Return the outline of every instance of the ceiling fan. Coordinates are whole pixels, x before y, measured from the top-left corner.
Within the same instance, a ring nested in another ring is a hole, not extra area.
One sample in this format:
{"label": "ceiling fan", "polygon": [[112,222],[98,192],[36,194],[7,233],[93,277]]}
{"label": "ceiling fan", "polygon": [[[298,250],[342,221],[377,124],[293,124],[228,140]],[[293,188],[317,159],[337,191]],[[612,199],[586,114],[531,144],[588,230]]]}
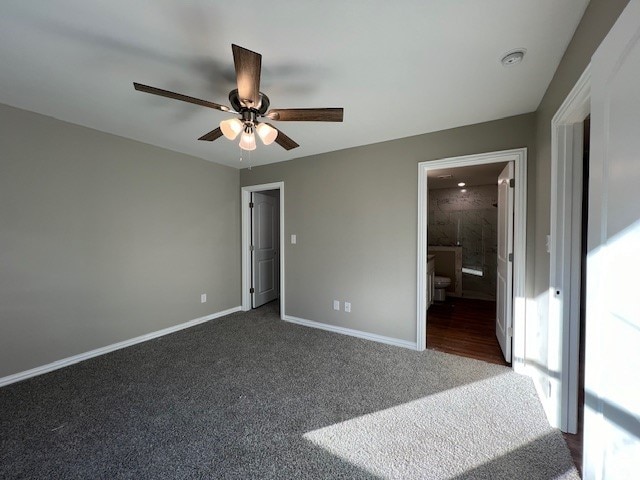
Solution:
{"label": "ceiling fan", "polygon": [[133,82],[134,88],[140,91],[195,104],[238,115],[233,118],[221,121],[219,127],[201,136],[198,140],[213,141],[223,136],[231,140],[241,136],[239,145],[242,150],[252,150],[256,149],[255,132],[266,146],[275,142],[287,150],[299,147],[297,143],[271,124],[260,120],[264,118],[274,121],[308,121],[343,122],[343,108],[269,109],[270,103],[269,98],[259,90],[262,55],[232,43],[232,49],[237,82],[237,88],[229,92],[229,101],[232,107]]}

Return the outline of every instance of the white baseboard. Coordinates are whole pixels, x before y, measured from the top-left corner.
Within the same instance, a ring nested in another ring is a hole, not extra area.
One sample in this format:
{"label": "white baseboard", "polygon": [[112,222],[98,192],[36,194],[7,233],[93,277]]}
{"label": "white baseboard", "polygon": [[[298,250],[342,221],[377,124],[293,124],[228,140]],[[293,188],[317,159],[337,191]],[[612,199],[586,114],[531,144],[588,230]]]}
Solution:
{"label": "white baseboard", "polygon": [[183,323],[120,342],[62,359],[57,361],[28,370],[0,378],[0,387],[59,369],[94,357],[108,353],[169,334],[221,317],[240,311],[242,307],[238,306],[222,311],[218,312]]}
{"label": "white baseboard", "polygon": [[288,315],[284,315],[283,320],[293,323],[305,326],[324,330],[345,335],[356,337],[385,344],[416,350],[417,346],[415,342],[407,341],[352,329],[348,328],[331,325],[314,321],[304,319]]}

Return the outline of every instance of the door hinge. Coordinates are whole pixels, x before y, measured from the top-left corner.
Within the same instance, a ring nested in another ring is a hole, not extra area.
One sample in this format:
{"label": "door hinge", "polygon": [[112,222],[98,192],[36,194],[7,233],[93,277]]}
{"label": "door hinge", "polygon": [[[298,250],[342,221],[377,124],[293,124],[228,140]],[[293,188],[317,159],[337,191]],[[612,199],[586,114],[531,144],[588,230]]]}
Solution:
{"label": "door hinge", "polygon": [[515,186],[515,179],[511,178],[513,179],[509,179],[509,186],[512,188],[516,187]]}
{"label": "door hinge", "polygon": [[513,262],[513,253],[509,253],[508,257],[508,261],[511,262]]}
{"label": "door hinge", "polygon": [[253,294],[255,291],[253,287],[251,287],[250,290],[250,294]]}
{"label": "door hinge", "polygon": [[507,335],[510,337],[514,336],[513,335],[513,329],[511,326],[507,328]]}
{"label": "door hinge", "polygon": [[249,208],[254,208],[254,202],[250,202],[249,204]]}
{"label": "door hinge", "polygon": [[254,246],[252,245],[251,244],[249,248],[252,253],[254,250]]}

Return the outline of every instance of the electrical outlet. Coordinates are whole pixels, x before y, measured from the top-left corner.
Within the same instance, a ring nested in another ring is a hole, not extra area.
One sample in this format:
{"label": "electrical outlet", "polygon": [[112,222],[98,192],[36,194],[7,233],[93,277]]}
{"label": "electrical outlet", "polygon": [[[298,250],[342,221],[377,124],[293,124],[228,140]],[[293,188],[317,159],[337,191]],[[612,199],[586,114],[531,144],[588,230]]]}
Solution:
{"label": "electrical outlet", "polygon": [[344,304],[344,311],[348,313],[352,312],[351,311],[351,303],[345,301]]}
{"label": "electrical outlet", "polygon": [[297,236],[296,234],[292,234],[291,237],[291,244],[296,244],[297,242]]}
{"label": "electrical outlet", "polygon": [[204,293],[202,294],[201,295],[201,303],[206,303],[207,299],[207,295],[208,294]]}
{"label": "electrical outlet", "polygon": [[334,300],[333,303],[333,309],[337,311],[341,310],[340,309],[340,302],[338,300]]}

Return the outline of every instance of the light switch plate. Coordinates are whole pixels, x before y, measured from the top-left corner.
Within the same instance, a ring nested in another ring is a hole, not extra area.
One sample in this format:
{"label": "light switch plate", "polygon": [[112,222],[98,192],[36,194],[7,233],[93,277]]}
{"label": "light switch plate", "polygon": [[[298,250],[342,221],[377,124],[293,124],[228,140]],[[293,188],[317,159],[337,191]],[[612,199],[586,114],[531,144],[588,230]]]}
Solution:
{"label": "light switch plate", "polygon": [[291,237],[291,244],[296,244],[297,242],[297,236],[296,234],[292,234]]}
{"label": "light switch plate", "polygon": [[333,309],[337,311],[341,310],[340,309],[340,302],[338,300],[334,300],[333,303]]}

